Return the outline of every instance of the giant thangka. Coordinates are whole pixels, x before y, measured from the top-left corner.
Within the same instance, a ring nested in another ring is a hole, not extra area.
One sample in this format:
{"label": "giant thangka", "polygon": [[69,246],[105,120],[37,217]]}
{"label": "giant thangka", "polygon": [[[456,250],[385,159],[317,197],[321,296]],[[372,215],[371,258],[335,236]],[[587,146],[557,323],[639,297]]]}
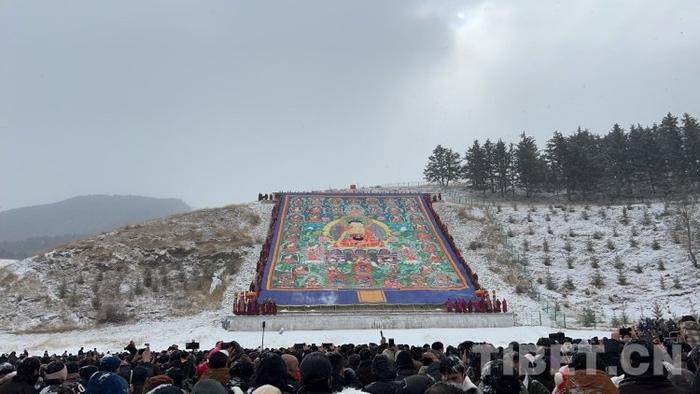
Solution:
{"label": "giant thangka", "polygon": [[428,196],[416,194],[355,194],[302,193],[296,194],[282,194],[279,199],[279,210],[273,229],[270,252],[263,268],[260,299],[272,298],[280,305],[361,304],[366,303],[409,304],[439,304],[450,298],[471,298],[475,289],[470,270],[440,226]]}

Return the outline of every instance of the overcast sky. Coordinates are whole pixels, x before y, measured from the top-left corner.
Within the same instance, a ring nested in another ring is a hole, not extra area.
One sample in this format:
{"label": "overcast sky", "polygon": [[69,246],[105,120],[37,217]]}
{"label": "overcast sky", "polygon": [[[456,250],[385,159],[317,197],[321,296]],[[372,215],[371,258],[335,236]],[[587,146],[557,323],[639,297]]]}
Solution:
{"label": "overcast sky", "polygon": [[428,153],[439,143],[463,152],[474,139],[499,138],[514,142],[523,130],[536,137],[541,146],[555,129],[568,134],[579,125],[604,133],[614,122],[652,124],[668,112],[700,115],[700,1],[430,1],[174,1],[59,1],[7,0],[0,3],[0,210],[61,200],[76,195],[106,193],[181,198],[196,208],[253,200],[259,191],[316,189],[353,183],[364,185],[420,180]]}

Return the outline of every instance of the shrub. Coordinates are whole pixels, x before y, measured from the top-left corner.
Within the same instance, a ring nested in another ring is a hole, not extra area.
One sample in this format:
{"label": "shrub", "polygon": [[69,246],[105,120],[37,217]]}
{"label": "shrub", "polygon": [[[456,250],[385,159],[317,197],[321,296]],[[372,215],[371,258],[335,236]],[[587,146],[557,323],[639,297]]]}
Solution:
{"label": "shrub", "polygon": [[617,275],[617,283],[620,285],[627,285],[628,283],[624,269],[618,269]]}
{"label": "shrub", "polygon": [[629,219],[627,211],[627,210],[628,209],[623,207],[622,212],[622,216],[620,220],[621,223],[626,226],[627,225],[629,224]]}
{"label": "shrub", "polygon": [[660,277],[660,286],[661,290],[666,290],[666,286],[664,278],[662,274]]}
{"label": "shrub", "polygon": [[659,320],[663,318],[663,311],[660,305],[656,300],[654,300],[652,312],[653,317],[657,320]]}
{"label": "shrub", "polygon": [[478,241],[471,241],[469,244],[469,250],[470,248],[473,252],[474,251],[483,246],[482,242]]}
{"label": "shrub", "polygon": [[548,212],[545,216],[545,221],[550,222],[551,220],[551,218]]}
{"label": "shrub", "polygon": [[636,226],[632,226],[631,231],[631,235],[633,236],[637,236],[639,235],[638,228],[637,230]]}
{"label": "shrub", "polygon": [[617,228],[615,225],[613,228],[613,232],[612,236],[614,237],[618,237],[619,235],[618,230],[617,232]]}
{"label": "shrub", "polygon": [[594,245],[592,241],[590,240],[588,240],[586,244],[586,249],[589,253],[593,253],[595,251],[594,249]]}
{"label": "shrub", "polygon": [[528,234],[530,235],[534,235],[535,233],[534,229],[530,224],[528,227]]}
{"label": "shrub", "polygon": [[644,209],[644,212],[642,221],[642,225],[647,226],[651,224],[651,218],[649,213],[647,209]]}
{"label": "shrub", "polygon": [[572,238],[577,236],[577,235],[573,230],[572,228],[569,228],[569,237],[573,237]]}
{"label": "shrub", "polygon": [[597,269],[600,267],[599,260],[596,256],[593,256],[591,259],[591,267],[595,269]]}
{"label": "shrub", "polygon": [[571,277],[567,275],[567,277],[563,285],[563,289],[570,291],[572,291],[576,289],[576,287]]}
{"label": "shrub", "polygon": [[564,246],[564,250],[569,253],[573,251],[573,247],[570,241],[566,241]]}
{"label": "shrub", "polygon": [[546,255],[543,260],[543,264],[546,266],[551,266],[551,257],[548,255]]}
{"label": "shrub", "polygon": [[66,298],[67,294],[67,283],[65,278],[64,276],[61,280],[61,281],[58,288],[58,294],[59,298],[64,299]]}
{"label": "shrub", "polygon": [[664,261],[663,259],[659,259],[658,262],[658,270],[660,271],[664,271],[666,270]]}
{"label": "shrub", "polygon": [[585,327],[590,327],[595,325],[596,323],[596,317],[595,313],[593,309],[588,307],[584,307],[579,317],[579,324]]}
{"label": "shrub", "polygon": [[512,229],[509,228],[507,231],[507,236],[511,238],[513,238],[515,235]]}
{"label": "shrub", "polygon": [[575,259],[571,256],[570,256],[566,258],[567,264],[567,268],[570,269],[574,269],[574,265]]}
{"label": "shrub", "polygon": [[99,293],[94,293],[94,294],[91,300],[91,304],[92,308],[96,311],[99,311],[102,305]]}
{"label": "shrub", "polygon": [[80,271],[77,281],[78,284],[83,285],[85,282],[84,276],[82,271]]}
{"label": "shrub", "polygon": [[623,269],[625,265],[624,264],[621,257],[619,255],[614,257],[613,267],[618,270],[619,270]]}
{"label": "shrub", "polygon": [[595,231],[592,236],[593,239],[598,240],[602,239],[603,235],[603,233],[599,231]]}
{"label": "shrub", "polygon": [[507,223],[514,224],[516,222],[514,217],[511,215],[509,215],[507,221],[509,222]]}
{"label": "shrub", "polygon": [[500,204],[499,203],[496,207],[497,213],[501,213],[502,212],[502,208]]}
{"label": "shrub", "polygon": [[633,247],[638,247],[638,241],[634,238],[630,238],[630,246]]}
{"label": "shrub", "polygon": [[600,274],[599,270],[596,270],[592,277],[591,281],[591,285],[597,288],[601,288],[604,287],[604,279],[602,275]]}
{"label": "shrub", "polygon": [[673,288],[676,289],[681,289],[682,287],[678,276],[675,276],[673,280]]}
{"label": "shrub", "polygon": [[615,250],[616,247],[614,241],[612,239],[608,239],[607,244],[606,242],[606,247],[610,250]]}
{"label": "shrub", "polygon": [[653,250],[657,250],[661,249],[661,246],[657,239],[654,239],[651,246]]}
{"label": "shrub", "polygon": [[581,218],[584,220],[589,220],[589,215],[587,210],[583,210],[581,214]]}
{"label": "shrub", "polygon": [[527,222],[531,223],[532,221],[532,217],[530,212],[529,211],[526,218]]}
{"label": "shrub", "polygon": [[549,244],[547,240],[548,239],[544,239],[542,247],[543,247],[543,251],[546,253],[549,252],[550,248],[549,249]]}
{"label": "shrub", "polygon": [[526,252],[530,251],[529,250],[529,242],[527,240],[523,240],[522,245],[523,250]]}
{"label": "shrub", "polygon": [[545,285],[548,290],[556,290],[556,285],[554,282],[550,272],[548,271],[545,278]]}
{"label": "shrub", "polygon": [[568,214],[565,214],[564,217],[564,221],[566,222],[570,221],[569,220]]}
{"label": "shrub", "polygon": [[634,271],[639,274],[643,273],[643,268],[638,262],[634,268]]}
{"label": "shrub", "polygon": [[553,235],[553,231],[551,227],[551,226],[548,225],[547,228],[547,233],[551,235]]}
{"label": "shrub", "polygon": [[512,206],[512,208],[514,211],[518,211],[518,207],[517,203],[513,203]]}
{"label": "shrub", "polygon": [[601,218],[602,219],[607,219],[607,213],[605,208],[601,207],[599,210],[599,215]]}
{"label": "shrub", "polygon": [[621,323],[626,326],[627,326],[630,324],[630,320],[625,310],[624,309],[621,315]]}
{"label": "shrub", "polygon": [[144,277],[143,282],[144,286],[150,288],[153,286],[153,274],[151,269],[150,268],[146,268],[144,273]]}
{"label": "shrub", "polygon": [[619,328],[621,324],[620,320],[616,315],[614,312],[612,319],[611,317],[611,320],[610,325],[614,328]]}

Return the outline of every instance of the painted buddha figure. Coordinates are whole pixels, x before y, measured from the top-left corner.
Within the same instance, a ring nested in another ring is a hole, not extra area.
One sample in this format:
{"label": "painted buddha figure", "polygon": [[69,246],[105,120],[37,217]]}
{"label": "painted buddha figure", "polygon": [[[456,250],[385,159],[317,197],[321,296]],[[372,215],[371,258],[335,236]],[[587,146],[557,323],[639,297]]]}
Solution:
{"label": "painted buddha figure", "polygon": [[384,246],[384,242],[378,239],[371,229],[364,225],[364,223],[360,220],[350,220],[348,226],[343,232],[337,240],[336,246],[341,247],[368,248],[376,248]]}

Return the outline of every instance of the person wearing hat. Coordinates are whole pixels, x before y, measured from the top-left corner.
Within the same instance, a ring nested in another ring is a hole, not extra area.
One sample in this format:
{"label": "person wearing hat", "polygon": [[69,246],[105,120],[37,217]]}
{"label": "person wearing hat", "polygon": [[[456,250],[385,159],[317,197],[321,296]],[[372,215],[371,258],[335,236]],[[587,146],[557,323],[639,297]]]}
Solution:
{"label": "person wearing hat", "polygon": [[297,394],[307,394],[318,393],[328,394],[332,393],[331,385],[332,375],[332,366],[330,361],[327,356],[320,352],[314,352],[305,356],[300,365],[301,373],[301,386]]}
{"label": "person wearing hat", "polygon": [[22,360],[17,368],[16,375],[8,382],[0,386],[0,394],[36,394],[35,385],[39,379],[41,363],[39,359],[35,357],[27,357]]}
{"label": "person wearing hat", "polygon": [[117,374],[117,371],[121,365],[121,361],[117,356],[107,355],[100,360],[99,370],[90,377],[86,389],[86,394],[128,394],[129,388],[126,380]]}
{"label": "person wearing hat", "polygon": [[52,394],[70,391],[71,392],[81,392],[82,386],[78,389],[79,382],[71,385],[65,383],[68,375],[67,367],[60,361],[51,361],[46,367],[44,371],[44,383],[42,389],[40,390],[40,394]]}
{"label": "person wearing hat", "polygon": [[214,353],[209,356],[208,367],[201,376],[201,380],[212,379],[217,381],[223,385],[227,385],[230,380],[229,368],[227,367],[228,355],[225,351],[221,350]]}

